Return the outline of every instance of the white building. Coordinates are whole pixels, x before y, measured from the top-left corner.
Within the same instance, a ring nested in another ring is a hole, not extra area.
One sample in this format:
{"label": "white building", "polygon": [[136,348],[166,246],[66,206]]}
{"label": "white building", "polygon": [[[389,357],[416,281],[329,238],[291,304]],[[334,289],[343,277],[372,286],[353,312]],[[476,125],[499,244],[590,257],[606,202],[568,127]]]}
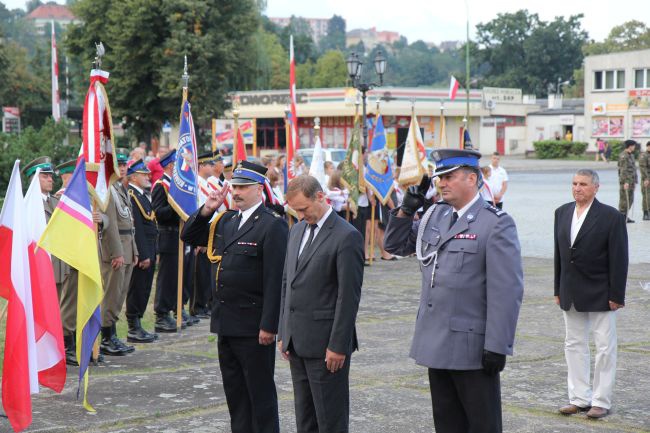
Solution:
{"label": "white building", "polygon": [[595,142],[597,138],[617,140],[634,139],[643,143],[650,139],[650,49],[641,50],[590,56],[585,58],[584,86],[585,100],[585,126],[587,130],[587,138],[590,144],[588,150],[595,150]]}

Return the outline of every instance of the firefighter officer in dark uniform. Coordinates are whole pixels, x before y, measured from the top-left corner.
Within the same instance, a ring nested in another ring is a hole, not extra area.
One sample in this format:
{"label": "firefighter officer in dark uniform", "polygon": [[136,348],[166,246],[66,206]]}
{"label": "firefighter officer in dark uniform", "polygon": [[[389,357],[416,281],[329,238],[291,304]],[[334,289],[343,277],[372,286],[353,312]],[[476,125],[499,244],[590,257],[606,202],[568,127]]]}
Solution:
{"label": "firefighter officer in dark uniform", "polygon": [[128,191],[133,213],[135,233],[135,240],[139,254],[139,263],[134,267],[128,289],[126,301],[126,315],[128,323],[127,342],[149,343],[154,341],[159,337],[142,329],[141,322],[148,303],[152,285],[156,262],[156,241],[158,233],[155,215],[150,199],[146,193],[150,187],[150,172],[142,160],[132,162],[127,171],[127,175],[129,184]]}
{"label": "firefighter officer in dark uniform", "polygon": [[210,259],[217,268],[211,320],[211,332],[218,334],[219,363],[231,419],[232,433],[254,433],[279,432],[277,395],[274,380],[275,353],[274,345],[278,327],[282,277],[288,233],[287,223],[276,213],[263,205],[263,196],[266,168],[244,160],[234,171],[231,182],[233,199],[239,210],[230,210],[214,215],[228,194],[230,186],[210,193],[205,203],[185,224],[182,235],[184,241],[194,246],[205,246]]}
{"label": "firefighter officer in dark uniform", "polygon": [[165,173],[154,185],[152,189],[152,205],[155,213],[159,231],[158,238],[159,269],[156,282],[156,289],[154,307],[156,317],[155,326],[155,332],[177,332],[176,322],[169,314],[176,309],[177,287],[179,228],[179,216],[168,201],[168,195],[171,182],[171,177],[176,155],[176,150],[172,150],[160,158],[160,163]]}

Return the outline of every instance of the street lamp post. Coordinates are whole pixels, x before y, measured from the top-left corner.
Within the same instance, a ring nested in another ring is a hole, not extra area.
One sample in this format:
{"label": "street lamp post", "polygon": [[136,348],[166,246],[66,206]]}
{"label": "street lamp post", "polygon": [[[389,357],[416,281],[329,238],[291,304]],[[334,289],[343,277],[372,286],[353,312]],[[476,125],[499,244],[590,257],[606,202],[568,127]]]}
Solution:
{"label": "street lamp post", "polygon": [[352,86],[361,92],[362,96],[363,118],[363,133],[364,147],[367,147],[367,143],[368,131],[366,117],[366,108],[367,104],[366,93],[376,87],[379,87],[383,85],[383,78],[386,68],[387,61],[381,50],[378,50],[374,61],[375,71],[379,78],[379,84],[371,82],[367,83],[361,82],[361,78],[363,66],[363,62],[356,53],[350,53],[346,61],[349,76],[352,82]]}

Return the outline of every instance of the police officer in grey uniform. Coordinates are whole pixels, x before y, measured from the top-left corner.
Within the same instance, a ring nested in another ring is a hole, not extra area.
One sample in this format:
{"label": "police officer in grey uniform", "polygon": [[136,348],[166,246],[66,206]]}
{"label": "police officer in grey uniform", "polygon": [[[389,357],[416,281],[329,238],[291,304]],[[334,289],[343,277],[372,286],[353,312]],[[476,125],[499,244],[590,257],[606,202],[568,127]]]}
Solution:
{"label": "police officer in grey uniform", "polygon": [[426,174],[420,185],[410,187],[405,196],[402,206],[391,212],[385,236],[385,248],[389,253],[403,256],[415,253],[422,264],[422,290],[410,355],[418,364],[428,368],[435,429],[437,433],[493,433],[502,431],[500,372],[505,367],[506,355],[512,355],[516,325],[523,294],[523,275],[519,241],[513,219],[504,212],[487,204],[478,193],[481,180],[478,161],[481,154],[472,150],[443,149],[431,152],[437,166],[433,176],[439,177],[439,187],[444,201],[430,207],[420,221],[412,221],[416,210],[422,206],[430,182]]}

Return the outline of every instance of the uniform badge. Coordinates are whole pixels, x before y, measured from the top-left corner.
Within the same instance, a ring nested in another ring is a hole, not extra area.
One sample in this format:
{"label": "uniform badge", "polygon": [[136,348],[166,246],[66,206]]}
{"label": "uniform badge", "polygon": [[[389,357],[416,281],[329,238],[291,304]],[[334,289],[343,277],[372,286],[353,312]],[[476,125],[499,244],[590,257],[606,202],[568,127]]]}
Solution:
{"label": "uniform badge", "polygon": [[239,241],[238,240],[237,245],[249,246],[256,247],[257,245],[257,243],[255,242],[251,242]]}
{"label": "uniform badge", "polygon": [[474,219],[474,218],[473,214],[468,214],[467,216],[467,220],[470,221]]}

